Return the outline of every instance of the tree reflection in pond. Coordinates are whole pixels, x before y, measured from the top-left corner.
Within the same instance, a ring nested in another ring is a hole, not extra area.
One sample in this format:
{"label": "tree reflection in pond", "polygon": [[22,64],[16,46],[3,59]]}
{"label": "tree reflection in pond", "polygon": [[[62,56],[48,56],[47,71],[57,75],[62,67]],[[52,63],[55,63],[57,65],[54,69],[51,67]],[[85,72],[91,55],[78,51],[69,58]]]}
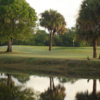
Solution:
{"label": "tree reflection in pond", "polygon": [[40,95],[40,97],[41,99],[39,100],[64,100],[65,96],[66,96],[65,91],[65,87],[60,85],[55,86],[54,84],[53,77],[50,77],[50,87],[44,92]]}
{"label": "tree reflection in pond", "polygon": [[7,74],[8,78],[7,85],[10,85],[12,88],[12,83],[11,74]]}
{"label": "tree reflection in pond", "polygon": [[96,93],[96,80],[93,80],[93,90],[91,94],[88,94],[88,91],[83,93],[84,92],[78,93],[76,95],[76,100],[100,100],[100,92]]}
{"label": "tree reflection in pond", "polygon": [[0,81],[0,100],[35,100],[34,95],[33,89],[27,88],[26,88],[23,86],[14,86],[14,84],[12,84],[11,75],[12,74],[7,74],[8,78],[7,81],[6,79],[4,83],[4,81]]}
{"label": "tree reflection in pond", "polygon": [[74,83],[80,79],[71,78],[63,77],[64,78],[61,77],[57,79],[60,81],[58,82],[64,83],[71,82],[69,83]]}
{"label": "tree reflection in pond", "polygon": [[24,83],[30,80],[30,79],[29,75],[15,75],[14,73],[13,77],[17,78],[19,82]]}

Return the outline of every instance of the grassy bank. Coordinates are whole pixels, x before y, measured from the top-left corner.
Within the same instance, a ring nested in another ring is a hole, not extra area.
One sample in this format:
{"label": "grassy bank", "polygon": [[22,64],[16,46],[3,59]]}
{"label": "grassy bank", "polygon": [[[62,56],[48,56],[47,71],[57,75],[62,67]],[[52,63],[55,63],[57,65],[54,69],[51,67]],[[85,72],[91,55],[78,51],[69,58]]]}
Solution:
{"label": "grassy bank", "polygon": [[7,59],[3,58],[0,58],[0,71],[5,72],[13,73],[30,74],[42,74],[50,76],[50,75],[55,76],[73,77],[78,78],[99,78],[100,74],[100,63],[99,61],[95,61],[79,60],[73,60],[57,59],[43,59],[27,58],[5,58]]}
{"label": "grassy bank", "polygon": [[[48,51],[48,47],[44,47],[20,46],[13,46],[13,52],[11,53],[7,53],[2,51],[6,50],[6,47],[0,47],[0,71],[12,73],[16,73],[31,74],[40,74],[58,76],[72,77],[81,78],[99,78],[100,74],[100,60],[98,59],[92,59],[92,47],[84,47],[80,48],[72,47],[53,47],[52,51]],[[87,56],[91,57],[90,58],[90,60],[87,60]],[[98,54],[99,52],[100,46],[99,48],[98,46]]]}

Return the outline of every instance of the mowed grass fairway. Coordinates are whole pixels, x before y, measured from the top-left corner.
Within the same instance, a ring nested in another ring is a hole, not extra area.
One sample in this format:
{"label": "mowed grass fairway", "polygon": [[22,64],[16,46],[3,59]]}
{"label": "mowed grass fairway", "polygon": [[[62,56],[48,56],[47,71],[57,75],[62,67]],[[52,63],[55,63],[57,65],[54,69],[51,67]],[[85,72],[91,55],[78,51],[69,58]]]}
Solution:
{"label": "mowed grass fairway", "polygon": [[[52,51],[47,50],[50,48],[47,46],[12,46],[12,48],[13,52],[9,53],[5,52],[7,48],[7,46],[0,46],[0,57],[23,57],[27,58],[25,57],[40,58],[58,58],[63,59],[61,58],[66,59],[70,59],[83,60],[87,59],[87,56],[89,56],[89,58],[93,60],[93,52],[93,47],[52,47]],[[100,47],[97,47],[97,52],[99,58],[100,48]],[[98,60],[99,59],[94,59],[94,60]]]}

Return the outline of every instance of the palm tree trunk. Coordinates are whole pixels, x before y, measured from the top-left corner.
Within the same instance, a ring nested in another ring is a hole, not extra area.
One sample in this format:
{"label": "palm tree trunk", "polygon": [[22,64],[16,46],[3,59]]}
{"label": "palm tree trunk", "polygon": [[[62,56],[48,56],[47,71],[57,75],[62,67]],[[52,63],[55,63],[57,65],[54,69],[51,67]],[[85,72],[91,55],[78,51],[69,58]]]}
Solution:
{"label": "palm tree trunk", "polygon": [[11,74],[7,74],[8,78],[7,85],[10,85],[12,88],[12,83]]}
{"label": "palm tree trunk", "polygon": [[55,34],[53,31],[52,38],[52,42],[53,44]]}
{"label": "palm tree trunk", "polygon": [[95,98],[96,94],[96,80],[93,80],[93,95]]}
{"label": "palm tree trunk", "polygon": [[53,90],[55,90],[55,87],[53,78],[52,77],[53,85]]}
{"label": "palm tree trunk", "polygon": [[49,51],[51,51],[52,47],[52,31],[50,34],[50,40]]}
{"label": "palm tree trunk", "polygon": [[12,52],[12,45],[13,39],[11,38],[8,43],[7,53],[8,52]]}
{"label": "palm tree trunk", "polygon": [[95,38],[93,41],[93,58],[97,58],[97,40]]}
{"label": "palm tree trunk", "polygon": [[53,86],[54,88],[53,77],[50,77],[50,90],[52,90],[54,89]]}

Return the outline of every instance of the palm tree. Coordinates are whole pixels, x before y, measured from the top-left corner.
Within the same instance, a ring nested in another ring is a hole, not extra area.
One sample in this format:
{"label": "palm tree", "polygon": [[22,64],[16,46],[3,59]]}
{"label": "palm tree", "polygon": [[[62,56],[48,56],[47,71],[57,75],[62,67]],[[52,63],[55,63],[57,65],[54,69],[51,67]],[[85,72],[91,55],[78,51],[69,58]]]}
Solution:
{"label": "palm tree", "polygon": [[59,13],[57,11],[53,10],[50,9],[49,11],[47,10],[40,14],[41,16],[40,21],[40,25],[43,27],[47,28],[50,34],[50,42],[49,51],[51,51],[52,46],[53,38],[56,32],[58,35],[63,34],[66,32],[66,27],[65,29],[66,23],[64,17]]}
{"label": "palm tree", "polygon": [[100,16],[99,18],[100,14],[100,1],[98,0],[84,0],[79,11],[79,15],[77,19],[76,28],[76,33],[77,33],[76,35],[78,39],[81,38],[79,39],[84,40],[88,42],[88,41],[92,41],[93,43],[93,58],[96,58],[97,56],[97,41],[99,40],[100,36]]}

